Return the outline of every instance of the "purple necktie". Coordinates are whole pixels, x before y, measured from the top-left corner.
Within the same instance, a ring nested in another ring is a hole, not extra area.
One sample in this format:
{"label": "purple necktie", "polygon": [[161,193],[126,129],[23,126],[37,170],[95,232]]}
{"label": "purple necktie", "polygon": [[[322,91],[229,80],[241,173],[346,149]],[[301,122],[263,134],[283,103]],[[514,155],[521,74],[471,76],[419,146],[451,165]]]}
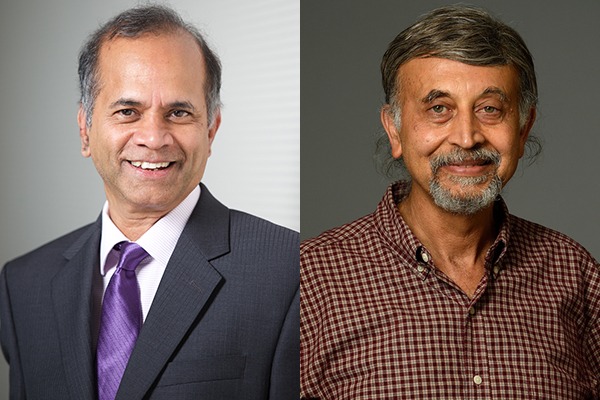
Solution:
{"label": "purple necktie", "polygon": [[101,321],[97,349],[97,371],[99,400],[114,400],[127,363],[133,349],[142,324],[142,313],[139,288],[135,272],[137,265],[149,255],[145,250],[135,243],[129,242],[119,242],[114,248],[120,251],[120,258],[115,271],[107,287],[103,300]]}

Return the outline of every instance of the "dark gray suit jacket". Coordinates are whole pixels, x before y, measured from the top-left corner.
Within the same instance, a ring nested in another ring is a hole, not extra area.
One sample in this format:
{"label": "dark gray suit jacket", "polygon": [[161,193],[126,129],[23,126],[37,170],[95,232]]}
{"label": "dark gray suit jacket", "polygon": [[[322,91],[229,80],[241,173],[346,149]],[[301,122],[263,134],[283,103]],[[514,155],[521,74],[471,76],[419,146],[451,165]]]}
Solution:
{"label": "dark gray suit jacket", "polygon": [[[201,197],[180,238],[168,265],[125,372],[117,397],[125,400],[146,399],[297,399],[299,391],[299,239],[297,233],[244,213],[230,210],[214,199],[206,187],[202,187]],[[95,356],[92,341],[93,280],[99,276],[99,248],[101,225],[100,220],[69,234],[7,264],[0,275],[0,333],[3,352],[10,365],[11,399],[96,399]]]}

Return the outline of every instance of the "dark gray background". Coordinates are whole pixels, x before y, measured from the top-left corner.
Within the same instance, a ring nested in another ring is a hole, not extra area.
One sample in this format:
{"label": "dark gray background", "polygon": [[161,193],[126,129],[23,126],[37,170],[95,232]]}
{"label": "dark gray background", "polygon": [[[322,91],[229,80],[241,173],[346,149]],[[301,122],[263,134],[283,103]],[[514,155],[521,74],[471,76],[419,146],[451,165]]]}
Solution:
{"label": "dark gray background", "polygon": [[[379,70],[380,60],[389,42],[420,15],[438,6],[455,3],[448,1],[332,1],[302,0],[301,7],[301,230],[303,239],[312,237],[329,228],[348,222],[373,211],[384,192],[388,180],[376,172],[372,159],[375,132],[380,132],[379,109],[383,101]],[[517,30],[522,36],[533,54],[537,72],[540,100],[537,120],[533,132],[544,141],[543,153],[535,164],[528,166],[523,162],[503,192],[511,213],[566,233],[584,245],[596,258],[600,258],[600,242],[598,232],[600,225],[600,191],[598,153],[600,142],[597,111],[600,100],[600,2],[596,0],[558,1],[503,0],[499,1],[473,1],[469,3],[483,7]]]}

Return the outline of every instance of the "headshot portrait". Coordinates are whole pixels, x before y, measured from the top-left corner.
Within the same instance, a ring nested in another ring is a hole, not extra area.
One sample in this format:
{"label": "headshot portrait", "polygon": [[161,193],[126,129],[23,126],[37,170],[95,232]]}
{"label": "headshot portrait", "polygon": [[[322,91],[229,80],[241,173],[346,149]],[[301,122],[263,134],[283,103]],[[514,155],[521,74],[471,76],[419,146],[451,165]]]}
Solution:
{"label": "headshot portrait", "polygon": [[600,273],[598,236],[600,189],[593,152],[598,144],[594,120],[584,114],[600,83],[594,76],[600,65],[600,50],[594,43],[600,31],[592,16],[600,11],[596,2],[519,2],[456,4],[447,1],[421,2],[329,3],[303,2],[301,26],[302,123],[302,195],[300,383],[302,399],[452,399],[475,398],[538,399],[585,399],[600,398]]}
{"label": "headshot portrait", "polygon": [[300,5],[298,1],[221,2],[217,3],[187,1],[81,3],[73,1],[57,3],[30,0],[0,5],[2,44],[0,111],[1,192],[0,289],[0,399],[94,399],[190,398],[297,399],[299,343],[299,157],[300,123],[299,39]]}
{"label": "headshot portrait", "polygon": [[[378,112],[385,101],[381,83],[380,63],[387,46],[397,34],[423,14],[439,6],[456,3],[451,1],[411,2],[378,1],[369,4],[363,3],[318,2],[309,0],[302,4],[301,74],[302,84],[302,174],[301,181],[302,239],[313,237],[330,228],[343,224],[373,211],[388,183],[398,178],[382,174],[374,156],[377,139],[384,133]],[[500,3],[470,1],[465,3],[483,7],[518,31],[531,51],[535,64],[539,93],[538,113],[531,134],[539,138],[542,150],[538,157],[523,157],[517,171],[502,193],[513,213],[565,233],[584,245],[596,258],[600,258],[600,241],[597,234],[600,216],[596,206],[600,203],[600,187],[595,177],[600,168],[595,161],[594,149],[600,145],[600,137],[586,111],[600,85],[600,80],[593,78],[600,67],[600,49],[594,42],[600,35],[600,29],[591,16],[600,14],[600,4],[592,0],[583,0],[570,3],[559,1],[531,1],[526,4],[511,0]]]}

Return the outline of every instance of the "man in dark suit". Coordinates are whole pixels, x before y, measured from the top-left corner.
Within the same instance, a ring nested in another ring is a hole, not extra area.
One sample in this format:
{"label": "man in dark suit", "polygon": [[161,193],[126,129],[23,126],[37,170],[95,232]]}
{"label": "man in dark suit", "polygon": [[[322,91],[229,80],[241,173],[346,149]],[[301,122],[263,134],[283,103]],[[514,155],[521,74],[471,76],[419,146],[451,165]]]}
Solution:
{"label": "man in dark suit", "polygon": [[[220,120],[220,63],[199,33],[168,8],[152,6],[127,10],[100,28],[85,45],[80,56],[81,105],[78,116],[83,156],[91,157],[104,182],[107,201],[98,220],[7,264],[0,275],[0,333],[3,352],[10,365],[11,399],[290,399],[299,396],[299,254],[297,233],[221,205],[200,182]],[[120,282],[134,282],[135,296],[121,294]],[[128,257],[130,245],[142,250],[134,265]],[[126,320],[114,322],[115,311]],[[132,346],[124,350],[131,334]]]}

